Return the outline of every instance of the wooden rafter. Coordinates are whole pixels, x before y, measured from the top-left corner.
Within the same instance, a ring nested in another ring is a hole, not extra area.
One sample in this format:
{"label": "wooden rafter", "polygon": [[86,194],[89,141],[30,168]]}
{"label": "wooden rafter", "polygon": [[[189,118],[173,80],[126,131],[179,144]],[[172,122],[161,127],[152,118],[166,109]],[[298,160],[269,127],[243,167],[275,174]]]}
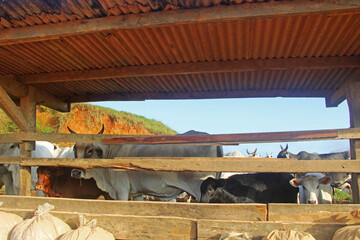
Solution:
{"label": "wooden rafter", "polygon": [[216,62],[208,62],[186,63],[172,64],[141,66],[119,67],[114,68],[78,71],[63,72],[57,73],[49,73],[33,74],[22,76],[21,81],[27,84],[45,83],[52,82],[80,81],[84,80],[99,79],[130,77],[153,76],[183,74],[213,73],[220,72],[237,72],[263,70],[307,69],[318,69],[341,68],[356,68],[360,67],[360,58],[356,56],[354,57],[335,57],[313,58],[272,59],[244,60],[240,60]]}
{"label": "wooden rafter", "polygon": [[134,14],[108,17],[104,18],[74,21],[67,23],[49,24],[3,30],[0,31],[0,44],[11,44],[15,42],[26,42],[52,39],[63,36],[96,32],[101,31],[111,31],[119,29],[123,29],[151,27],[173,24],[181,24],[199,22],[223,21],[244,18],[251,18],[272,17],[290,15],[328,14],[329,13],[340,14],[357,13],[360,9],[360,2],[356,0],[320,1],[304,0],[298,1],[292,1],[249,4],[243,4],[229,7],[223,6],[208,8],[184,10],[155,12],[140,14]]}
{"label": "wooden rafter", "polygon": [[0,105],[4,111],[10,118],[19,128],[20,130],[25,132],[29,130],[29,125],[20,109],[12,100],[3,87],[0,86]]}
{"label": "wooden rafter", "polygon": [[[0,85],[7,94],[20,98],[25,97],[29,94],[29,86],[17,80],[17,78],[0,75]],[[68,112],[70,108],[68,104],[55,97],[40,90],[30,86],[35,93],[36,101],[37,103],[51,108],[60,111],[64,112]]]}

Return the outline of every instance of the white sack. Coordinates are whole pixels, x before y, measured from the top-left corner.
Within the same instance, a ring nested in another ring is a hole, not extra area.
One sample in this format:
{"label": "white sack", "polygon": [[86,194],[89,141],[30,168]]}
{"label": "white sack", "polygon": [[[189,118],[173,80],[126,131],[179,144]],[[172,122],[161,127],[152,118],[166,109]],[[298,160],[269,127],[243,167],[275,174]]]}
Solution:
{"label": "white sack", "polygon": [[229,232],[231,233],[226,233],[222,234],[220,238],[218,239],[221,240],[251,240],[251,239],[248,235],[247,233],[241,233],[233,232]]}
{"label": "white sack", "polygon": [[[14,226],[18,223],[23,221],[23,220],[20,216],[10,213],[4,212],[0,212],[0,240],[8,240],[8,237],[9,233]],[[0,206],[4,203],[0,202]]]}
{"label": "white sack", "polygon": [[282,240],[286,239],[290,240],[315,240],[315,238],[310,234],[305,232],[292,230],[288,229],[277,229],[279,230],[274,230],[268,235],[262,238],[264,239],[261,240]]}
{"label": "white sack", "polygon": [[89,222],[87,222],[85,218],[81,215],[79,217],[79,225],[78,229],[70,231],[64,234],[57,239],[58,240],[111,240],[115,240],[114,236],[112,234],[105,230],[99,227],[95,227],[97,222],[95,218]]}
{"label": "white sack", "polygon": [[24,220],[24,221],[17,224],[13,229],[10,234],[9,240],[54,240],[60,235],[66,232],[71,230],[70,226],[63,221],[58,218],[53,216],[49,213],[54,207],[53,205],[46,203],[43,205],[39,205],[37,211],[35,211],[33,218]]}

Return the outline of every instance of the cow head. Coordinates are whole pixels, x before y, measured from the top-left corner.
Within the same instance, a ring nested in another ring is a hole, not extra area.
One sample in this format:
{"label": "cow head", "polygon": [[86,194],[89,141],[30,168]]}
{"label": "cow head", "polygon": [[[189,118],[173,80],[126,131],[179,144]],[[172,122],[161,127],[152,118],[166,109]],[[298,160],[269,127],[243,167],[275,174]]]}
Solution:
{"label": "cow head", "polygon": [[42,191],[50,197],[59,197],[59,195],[55,194],[52,190],[51,185],[51,181],[55,181],[55,178],[64,174],[63,170],[61,168],[45,167],[40,167],[37,169],[38,179],[38,180],[35,186],[36,191],[37,190]]}
{"label": "cow head", "polygon": [[201,195],[200,202],[205,203],[209,203],[212,198],[214,194],[216,189],[225,185],[225,179],[215,179],[212,177],[208,177],[207,179],[203,181],[200,188],[201,190]]}
{"label": "cow head", "polygon": [[289,153],[287,150],[288,150],[288,143],[284,149],[280,144],[281,149],[282,150],[278,153],[277,158],[290,158]]}
{"label": "cow head", "polygon": [[[102,147],[96,144],[88,143],[76,143],[74,146],[75,159],[76,158],[102,158],[103,156],[103,151]],[[104,130],[104,126],[102,123],[102,128],[98,134],[101,135],[103,134]],[[74,134],[78,134],[76,132],[71,129],[67,126],[68,129],[70,133]]]}
{"label": "cow head", "polygon": [[247,153],[249,158],[250,157],[258,158],[262,156],[258,154],[256,154],[257,150],[257,148],[253,151],[255,152],[249,152],[247,148],[246,151]]}
{"label": "cow head", "polygon": [[19,154],[19,144],[17,143],[7,143],[5,144],[0,144],[0,156],[18,156]]}
{"label": "cow head", "polygon": [[321,186],[319,185],[326,185],[331,183],[332,179],[331,177],[327,176],[322,177],[320,178],[316,175],[307,175],[302,178],[303,179],[295,178],[291,180],[290,179],[290,184],[295,187],[302,187],[303,191],[299,193],[300,195],[300,201],[301,203],[312,204],[318,204],[321,192]]}

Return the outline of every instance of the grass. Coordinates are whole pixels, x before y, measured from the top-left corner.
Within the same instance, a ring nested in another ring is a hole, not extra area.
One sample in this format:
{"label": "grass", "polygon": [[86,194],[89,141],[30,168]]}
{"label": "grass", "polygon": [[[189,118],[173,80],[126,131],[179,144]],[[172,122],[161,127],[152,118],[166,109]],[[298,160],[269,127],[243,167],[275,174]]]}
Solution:
{"label": "grass", "polygon": [[335,193],[333,197],[335,197],[336,203],[351,203],[352,200],[351,195],[343,191],[336,189],[335,188]]}

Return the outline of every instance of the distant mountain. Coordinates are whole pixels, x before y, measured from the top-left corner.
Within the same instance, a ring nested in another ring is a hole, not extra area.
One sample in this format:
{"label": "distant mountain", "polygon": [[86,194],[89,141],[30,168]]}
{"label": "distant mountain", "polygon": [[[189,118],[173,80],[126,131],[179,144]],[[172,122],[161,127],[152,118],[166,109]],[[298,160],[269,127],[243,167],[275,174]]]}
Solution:
{"label": "distant mountain", "polygon": [[[89,104],[73,104],[70,113],[62,113],[43,106],[37,106],[37,132],[50,133],[68,133],[67,126],[76,132],[85,134],[90,133],[94,134],[99,132],[101,129],[101,125],[104,124],[105,128],[104,134],[142,135],[175,135],[176,132],[158,121],[148,119],[144,117],[126,112],[113,110],[113,109],[101,107]],[[18,128],[16,126],[0,108],[0,133],[18,132]]]}

